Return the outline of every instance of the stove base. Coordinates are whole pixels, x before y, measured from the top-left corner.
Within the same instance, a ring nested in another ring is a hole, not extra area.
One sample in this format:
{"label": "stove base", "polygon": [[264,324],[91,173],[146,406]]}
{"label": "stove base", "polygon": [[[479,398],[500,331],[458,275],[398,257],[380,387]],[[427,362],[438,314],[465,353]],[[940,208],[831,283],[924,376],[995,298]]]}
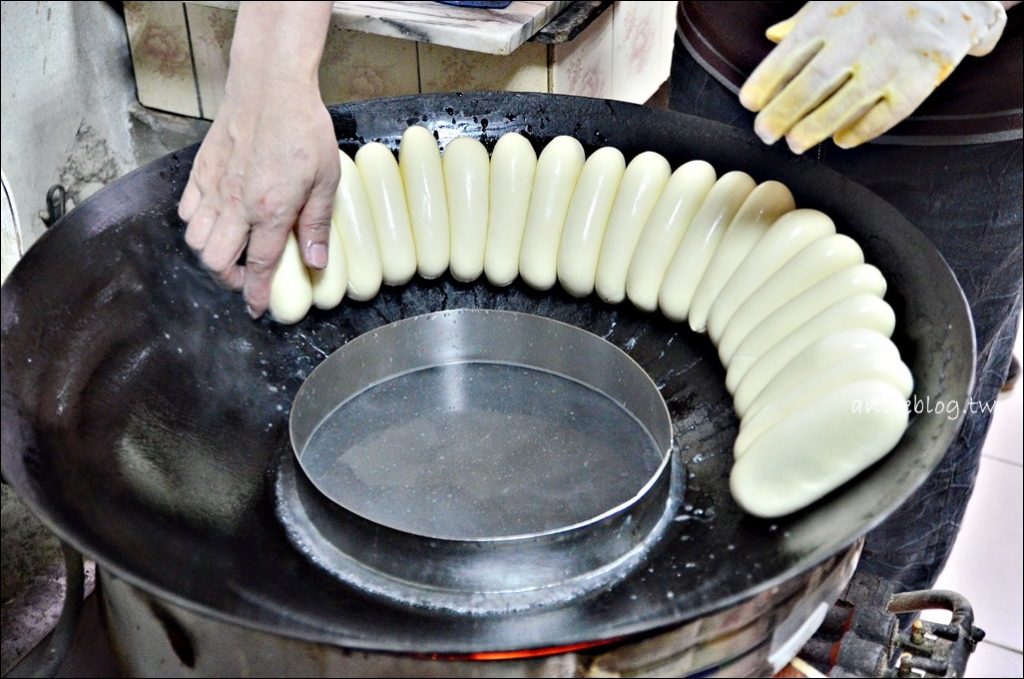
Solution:
{"label": "stove base", "polygon": [[598,641],[583,648],[541,649],[443,657],[369,652],[292,639],[223,622],[193,612],[142,591],[104,569],[100,568],[101,591],[113,647],[127,673],[134,676],[333,676],[372,677],[404,676],[437,677],[539,676],[556,677],[601,676],[761,676],[775,672],[791,660],[819,626],[831,603],[837,599],[851,578],[863,543],[859,543],[799,576],[739,604],[673,628],[605,644]]}

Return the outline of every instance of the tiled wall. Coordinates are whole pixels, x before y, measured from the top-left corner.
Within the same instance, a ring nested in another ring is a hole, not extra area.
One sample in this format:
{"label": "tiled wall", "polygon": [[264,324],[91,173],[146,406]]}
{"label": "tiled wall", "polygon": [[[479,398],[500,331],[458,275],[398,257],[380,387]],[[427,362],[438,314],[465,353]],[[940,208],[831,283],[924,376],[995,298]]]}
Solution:
{"label": "tiled wall", "polygon": [[[528,42],[507,57],[349,31],[334,24],[329,33],[320,72],[321,91],[329,103],[438,91],[507,90],[576,94],[645,103],[669,76],[677,2],[617,1],[572,42],[551,46]],[[213,119],[222,101],[236,10],[187,2],[125,2],[125,11],[140,101],[146,106],[184,115]]]}

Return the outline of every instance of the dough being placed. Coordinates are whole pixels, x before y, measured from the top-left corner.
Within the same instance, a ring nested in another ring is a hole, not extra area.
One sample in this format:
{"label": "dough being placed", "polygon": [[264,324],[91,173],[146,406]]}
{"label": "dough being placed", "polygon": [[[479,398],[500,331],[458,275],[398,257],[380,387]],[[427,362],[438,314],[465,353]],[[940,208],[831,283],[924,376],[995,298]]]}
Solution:
{"label": "dough being placed", "polygon": [[627,273],[639,238],[646,223],[669,180],[671,170],[668,162],[662,155],[652,152],[643,152],[631,160],[626,168],[611,210],[598,261],[595,287],[600,298],[609,303],[618,303],[625,299]]}
{"label": "dough being placed", "polygon": [[376,231],[362,179],[354,162],[343,152],[339,151],[341,166],[341,176],[333,204],[332,222],[340,237],[340,245],[345,257],[347,276],[347,293],[350,298],[360,301],[372,299],[378,293],[382,280],[381,261]]}
{"label": "dough being placed", "polygon": [[313,300],[312,287],[294,232],[289,232],[284,249],[272,279],[269,299],[268,310],[276,321],[285,324],[293,324],[303,319],[311,308]]}
{"label": "dough being placed", "polygon": [[904,399],[908,399],[913,389],[913,378],[909,370],[898,357],[887,351],[855,354],[837,362],[774,400],[764,402],[763,406],[743,419],[734,447],[734,456],[738,459],[761,434],[790,415],[805,408],[849,383],[865,379],[889,382],[897,388]]}
{"label": "dough being placed", "polygon": [[502,135],[495,146],[491,156],[490,171],[490,205],[484,264],[484,273],[492,285],[506,286],[516,279],[519,271],[519,257],[537,163],[537,156],[530,143],[522,136],[516,133]]}
{"label": "dough being placed", "polygon": [[863,252],[856,242],[844,235],[838,234],[823,238],[808,245],[774,274],[743,303],[736,311],[723,332],[718,345],[720,361],[727,366],[738,346],[754,328],[785,304],[829,276],[840,271],[863,263]]}
{"label": "dough being placed", "polygon": [[449,263],[449,214],[441,158],[437,143],[432,133],[419,125],[407,128],[401,139],[399,154],[399,164],[413,237],[416,254],[418,275],[427,279],[436,278],[445,272]]}
{"label": "dough being placed", "polygon": [[792,513],[813,503],[845,483],[880,459],[898,443],[908,424],[908,411],[905,398],[889,381],[861,380],[844,386],[780,421],[757,438],[735,464],[730,475],[730,486],[733,496],[744,510],[758,517],[773,518]]}
{"label": "dough being placed", "polygon": [[834,222],[826,215],[816,210],[798,209],[787,213],[778,219],[758,241],[722,288],[709,310],[707,328],[709,337],[717,345],[727,324],[740,305],[791,258],[811,242],[835,233]]}
{"label": "dough being placed", "polygon": [[323,270],[308,269],[312,290],[312,297],[313,305],[320,309],[328,310],[336,307],[341,301],[346,291],[347,278],[346,271],[346,262],[338,229],[334,224],[332,219],[332,225],[329,231],[327,266]]}
{"label": "dough being placed", "polygon": [[699,160],[685,163],[672,174],[643,227],[627,269],[626,294],[633,304],[646,311],[655,311],[658,307],[658,295],[670,263],[690,225],[715,183],[716,175],[714,168],[708,163]]}
{"label": "dough being placed", "polygon": [[557,267],[558,279],[563,288],[576,297],[585,297],[594,290],[598,258],[614,199],[625,170],[625,161],[621,152],[611,147],[605,147],[598,150],[587,159],[580,174],[569,206],[558,252]]}
{"label": "dough being placed", "polygon": [[815,342],[799,353],[768,382],[760,392],[755,392],[750,385],[741,384],[734,396],[734,408],[741,417],[751,416],[767,402],[774,400],[845,358],[862,353],[886,354],[896,359],[901,358],[898,349],[888,337],[872,330],[856,328],[828,335]]}
{"label": "dough being placed", "polygon": [[378,238],[381,257],[383,282],[389,285],[404,285],[415,275],[417,268],[416,251],[399,166],[390,150],[380,142],[371,142],[360,148],[355,157],[355,162],[363,181]]}
{"label": "dough being placed", "polygon": [[796,208],[791,192],[782,184],[775,181],[768,181],[759,185],[749,194],[726,231],[712,257],[691,301],[688,317],[689,326],[696,332],[706,332],[707,318],[710,308],[725,284],[745,257],[772,224],[784,214]]}
{"label": "dough being placed", "polygon": [[[744,353],[744,346],[738,350],[727,370],[726,386],[730,393],[735,394],[741,382],[751,381],[751,389],[759,392],[792,358],[812,343],[829,334],[853,328],[862,328],[876,331],[888,337],[892,334],[895,324],[895,316],[891,307],[877,296],[870,294],[860,294],[842,299],[799,326],[790,326],[793,330],[769,347],[764,344],[756,345],[752,341],[750,353]],[[799,307],[801,302],[799,298],[790,303]]]}
{"label": "dough being placed", "polygon": [[539,156],[523,238],[519,263],[520,275],[527,284],[538,290],[547,290],[556,283],[558,249],[570,201],[585,160],[585,154],[582,146],[574,137],[560,136],[551,140]]}
{"label": "dough being placed", "polygon": [[460,281],[467,282],[476,280],[483,273],[488,224],[490,177],[490,162],[486,149],[478,140],[467,138],[457,138],[447,146],[443,160],[444,177],[447,188],[448,211],[451,228],[450,241],[451,245],[450,264],[453,277]]}
{"label": "dough being placed", "polygon": [[756,186],[754,180],[746,173],[733,171],[722,176],[708,194],[682,239],[667,270],[659,293],[658,304],[665,316],[671,320],[681,322],[687,319],[694,292],[698,286],[717,247],[743,202]]}

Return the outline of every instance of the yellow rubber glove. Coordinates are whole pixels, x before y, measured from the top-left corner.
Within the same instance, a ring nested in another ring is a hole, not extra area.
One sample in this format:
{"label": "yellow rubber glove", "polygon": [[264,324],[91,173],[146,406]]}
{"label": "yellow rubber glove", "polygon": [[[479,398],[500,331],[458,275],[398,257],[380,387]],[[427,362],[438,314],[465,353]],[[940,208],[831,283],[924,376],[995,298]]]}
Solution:
{"label": "yellow rubber glove", "polygon": [[802,153],[830,136],[841,148],[851,148],[877,137],[911,114],[968,54],[979,57],[992,51],[1006,24],[1006,13],[1000,2],[850,2],[820,1],[808,2],[795,16],[768,29],[767,38],[780,43],[752,73],[740,92],[740,101],[748,110],[760,112],[755,121],[755,133],[769,145],[784,136],[793,152]]}

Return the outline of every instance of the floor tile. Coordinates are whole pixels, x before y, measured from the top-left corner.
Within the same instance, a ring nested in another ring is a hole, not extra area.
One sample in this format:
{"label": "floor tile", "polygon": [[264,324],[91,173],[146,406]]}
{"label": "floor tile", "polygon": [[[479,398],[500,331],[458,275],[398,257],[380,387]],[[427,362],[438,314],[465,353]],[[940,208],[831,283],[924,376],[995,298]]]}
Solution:
{"label": "floor tile", "polygon": [[969,659],[964,676],[968,678],[1015,677],[1024,677],[1024,656],[1019,652],[1011,651],[987,642],[982,642]]}
{"label": "floor tile", "polygon": [[964,595],[972,603],[977,625],[986,631],[988,639],[1008,648],[1020,650],[1024,647],[1022,627],[1022,600],[1024,596],[1022,558],[1024,547],[1022,516],[1024,512],[1024,477],[1019,466],[992,458],[983,458],[978,480],[964,519],[964,524],[945,569],[936,583],[937,588],[954,590]]}
{"label": "floor tile", "polygon": [[[1019,379],[1012,392],[1000,395],[995,407],[992,424],[983,451],[983,456],[995,458],[1021,466],[1024,462],[1024,409],[1024,380]],[[1015,346],[1014,355],[1020,359],[1022,355],[1022,334],[1019,328]]]}

